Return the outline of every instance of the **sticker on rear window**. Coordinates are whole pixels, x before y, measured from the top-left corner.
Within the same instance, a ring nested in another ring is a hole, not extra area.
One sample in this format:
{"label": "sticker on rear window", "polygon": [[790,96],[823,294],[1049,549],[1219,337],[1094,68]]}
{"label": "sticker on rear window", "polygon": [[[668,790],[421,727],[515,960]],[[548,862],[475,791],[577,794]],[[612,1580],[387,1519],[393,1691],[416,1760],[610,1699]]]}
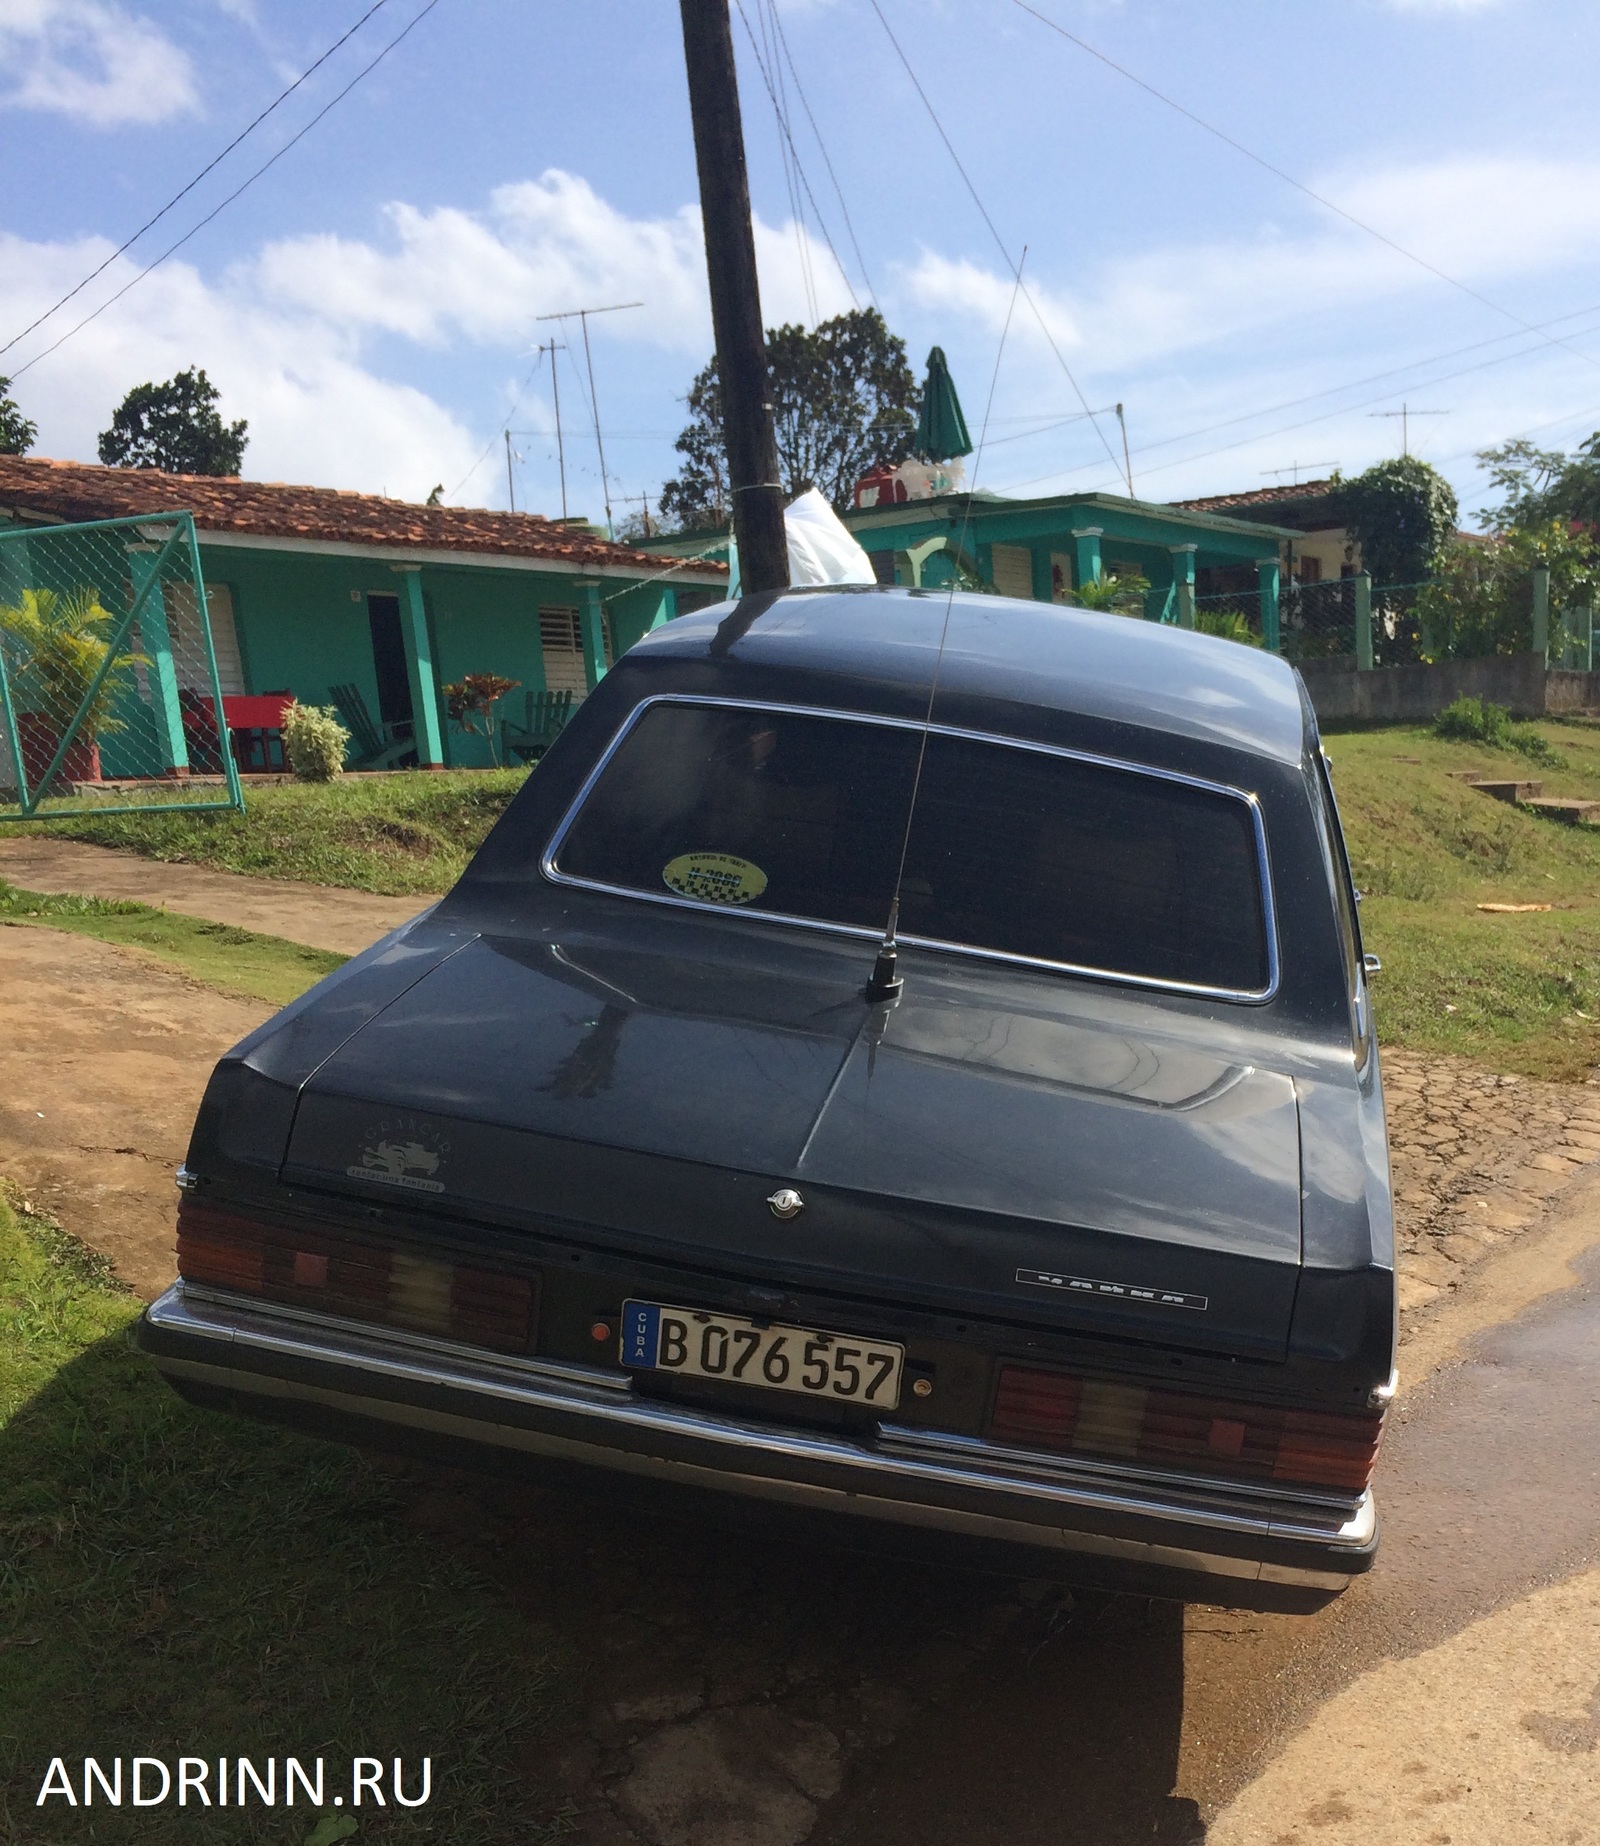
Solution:
{"label": "sticker on rear window", "polygon": [[750,861],[733,855],[716,852],[691,852],[674,857],[663,869],[663,880],[668,887],[682,895],[705,902],[742,906],[761,896],[768,882],[765,872]]}

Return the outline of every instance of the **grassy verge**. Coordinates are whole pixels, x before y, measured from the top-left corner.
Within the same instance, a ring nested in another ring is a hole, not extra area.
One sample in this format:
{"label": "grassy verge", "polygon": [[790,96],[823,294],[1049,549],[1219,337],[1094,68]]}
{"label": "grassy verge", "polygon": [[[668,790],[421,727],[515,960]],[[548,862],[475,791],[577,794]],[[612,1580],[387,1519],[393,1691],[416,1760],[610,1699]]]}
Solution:
{"label": "grassy verge", "polygon": [[[1326,739],[1357,884],[1367,893],[1361,911],[1366,945],[1384,961],[1373,992],[1380,1032],[1386,1042],[1463,1054],[1497,1069],[1579,1082],[1600,1062],[1600,828],[1571,827],[1491,799],[1450,776],[1452,770],[1543,782],[1545,794],[1600,798],[1600,726],[1550,722],[1534,726],[1563,760],[1554,768],[1484,746],[1438,739],[1428,729],[1409,727],[1329,734]],[[1485,902],[1549,904],[1549,909],[1512,915],[1480,911]]]}
{"label": "grassy verge", "polygon": [[113,1837],[159,1846],[221,1840],[302,1843],[317,1813],[278,1810],[157,1807],[109,1813],[35,1801],[52,1757],[65,1758],[81,1790],[81,1757],[196,1756],[326,1760],[330,1797],[356,1754],[433,1763],[433,1800],[413,1813],[365,1810],[358,1840],[538,1841],[546,1837],[529,1792],[509,1766],[519,1741],[552,1705],[558,1686],[546,1640],[431,1540],[402,1523],[386,1473],[350,1452],[183,1406],[128,1343],[137,1303],[113,1283],[99,1258],[0,1192],[0,1836],[27,1846]]}
{"label": "grassy verge", "polygon": [[37,924],[140,950],[198,980],[225,991],[283,1006],[347,960],[342,954],[126,901],[27,892],[0,881],[0,923]]}
{"label": "grassy verge", "polygon": [[158,860],[193,863],[236,873],[276,876],[394,895],[429,894],[446,890],[525,779],[525,768],[502,770],[341,779],[331,783],[247,787],[245,812],[154,813],[63,819],[29,831],[131,850]]}

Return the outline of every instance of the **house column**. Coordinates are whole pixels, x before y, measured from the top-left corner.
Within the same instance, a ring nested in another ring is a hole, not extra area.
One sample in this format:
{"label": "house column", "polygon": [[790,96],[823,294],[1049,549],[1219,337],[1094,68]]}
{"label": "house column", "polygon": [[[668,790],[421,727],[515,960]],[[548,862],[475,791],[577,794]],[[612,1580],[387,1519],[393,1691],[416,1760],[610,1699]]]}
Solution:
{"label": "house column", "polygon": [[659,591],[657,607],[647,625],[647,631],[664,625],[678,616],[676,590],[666,586]]}
{"label": "house column", "polygon": [[1173,576],[1176,593],[1176,623],[1182,628],[1192,630],[1195,626],[1196,544],[1190,543],[1170,548],[1173,564]]}
{"label": "house column", "polygon": [[1280,558],[1275,552],[1272,556],[1258,559],[1257,564],[1260,602],[1261,638],[1263,649],[1274,652],[1280,651]]}
{"label": "house column", "polygon": [[581,595],[580,621],[587,689],[592,692],[606,673],[604,622],[600,580],[580,580],[577,586]]}
{"label": "house column", "polygon": [[[149,662],[148,673],[163,763],[173,775],[186,776],[190,769],[162,586],[156,571],[165,544],[143,543],[127,546],[134,600],[143,596],[138,615],[139,649]],[[61,714],[63,724],[72,714]]]}
{"label": "house column", "polygon": [[437,770],[445,766],[438,685],[423,596],[420,566],[399,565],[391,567],[400,583],[401,628],[413,714],[413,735],[419,767]]}
{"label": "house column", "polygon": [[1102,578],[1102,563],[1100,542],[1104,528],[1091,527],[1071,530],[1074,546],[1075,588],[1082,588],[1087,582],[1099,583]]}

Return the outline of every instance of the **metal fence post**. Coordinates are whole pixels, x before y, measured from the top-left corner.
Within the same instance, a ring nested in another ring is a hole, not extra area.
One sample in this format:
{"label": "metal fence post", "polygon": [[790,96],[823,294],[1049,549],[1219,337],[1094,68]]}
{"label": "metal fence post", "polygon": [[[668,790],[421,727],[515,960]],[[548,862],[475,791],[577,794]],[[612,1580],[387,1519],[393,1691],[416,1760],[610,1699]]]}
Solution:
{"label": "metal fence post", "polygon": [[152,704],[167,768],[176,775],[186,775],[190,768],[178,683],[160,575],[170,547],[159,528],[150,528],[147,540],[141,530],[139,539],[126,545],[134,593],[143,598],[139,621],[140,649],[148,660],[153,696]]}
{"label": "metal fence post", "polygon": [[1272,556],[1257,560],[1260,608],[1261,644],[1264,650],[1274,652],[1280,651],[1280,560],[1275,552]]}
{"label": "metal fence post", "polygon": [[1357,671],[1371,671],[1374,667],[1374,657],[1372,611],[1372,582],[1370,573],[1362,571],[1354,575],[1355,645]]}
{"label": "metal fence post", "polygon": [[1540,656],[1548,666],[1549,642],[1549,605],[1550,573],[1548,565],[1537,565],[1532,571],[1532,651]]}

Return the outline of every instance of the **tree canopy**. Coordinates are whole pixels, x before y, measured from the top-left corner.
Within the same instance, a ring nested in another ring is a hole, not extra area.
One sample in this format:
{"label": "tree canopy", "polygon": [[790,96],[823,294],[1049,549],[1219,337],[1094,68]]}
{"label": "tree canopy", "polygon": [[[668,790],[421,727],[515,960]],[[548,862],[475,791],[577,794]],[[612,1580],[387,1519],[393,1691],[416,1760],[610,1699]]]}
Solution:
{"label": "tree canopy", "polygon": [[[811,330],[792,324],[768,330],[766,337],[782,484],[789,499],[815,486],[842,512],[849,506],[856,481],[872,468],[906,459],[916,430],[917,387],[902,340],[891,333],[878,310],[864,308],[821,323]],[[719,381],[714,358],[695,378],[686,401],[691,418],[674,445],[685,461],[677,476],[664,485],[659,502],[663,524],[687,531],[725,527],[731,516]]]}
{"label": "tree canopy", "polygon": [[36,424],[24,416],[10,393],[11,378],[0,375],[0,454],[17,456],[25,455],[32,446],[37,434]]}
{"label": "tree canopy", "polygon": [[98,437],[99,460],[106,465],[153,469],[178,474],[233,476],[240,472],[248,425],[244,419],[225,425],[217,408],[221,395],[202,369],[191,368],[160,384],[146,383],[132,389],[114,413],[110,427]]}
{"label": "tree canopy", "polygon": [[1457,496],[1442,475],[1418,457],[1405,456],[1380,463],[1353,477],[1333,476],[1336,501],[1344,525],[1360,545],[1362,565],[1377,585],[1415,583],[1429,576],[1454,536],[1458,514]]}
{"label": "tree canopy", "polygon": [[1582,442],[1571,456],[1560,450],[1543,450],[1524,439],[1515,439],[1479,452],[1477,460],[1489,470],[1490,483],[1502,495],[1500,503],[1488,511],[1487,522],[1493,532],[1529,530],[1557,519],[1581,522],[1600,527],[1600,434],[1599,430]]}

